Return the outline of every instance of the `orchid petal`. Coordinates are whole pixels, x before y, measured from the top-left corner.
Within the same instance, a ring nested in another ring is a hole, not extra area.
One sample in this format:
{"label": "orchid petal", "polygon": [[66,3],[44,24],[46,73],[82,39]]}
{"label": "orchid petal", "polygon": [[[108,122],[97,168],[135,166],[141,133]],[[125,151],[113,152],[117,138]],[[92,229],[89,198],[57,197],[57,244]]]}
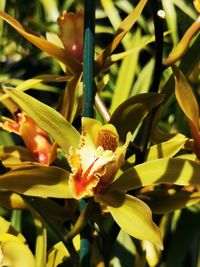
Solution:
{"label": "orchid petal", "polygon": [[109,124],[102,126],[101,123],[93,119],[86,118],[82,118],[82,130],[81,141],[79,149],[71,147],[69,151],[69,163],[72,169],[72,173],[70,176],[69,183],[73,196],[78,199],[85,197],[91,196],[95,193],[99,192],[109,185],[113,181],[114,177],[118,170],[121,166],[124,160],[125,156],[126,149],[131,137],[130,132],[127,136],[126,143],[121,147],[118,146],[119,141],[119,137],[115,127],[113,125]]}

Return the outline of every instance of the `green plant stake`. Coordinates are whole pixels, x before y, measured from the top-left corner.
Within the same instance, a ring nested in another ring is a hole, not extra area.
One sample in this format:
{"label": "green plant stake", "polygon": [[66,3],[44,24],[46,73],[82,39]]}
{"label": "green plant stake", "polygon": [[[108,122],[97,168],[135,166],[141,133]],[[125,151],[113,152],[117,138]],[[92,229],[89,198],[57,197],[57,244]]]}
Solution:
{"label": "green plant stake", "polygon": [[[83,64],[83,84],[84,88],[83,99],[83,117],[93,117],[93,113],[94,97],[95,93],[93,89],[94,63],[94,46],[95,24],[95,0],[85,0],[84,5],[84,41]],[[80,265],[81,267],[85,266],[90,267],[90,228],[88,224],[84,229],[81,234],[80,260]],[[81,200],[80,205],[80,210],[81,212],[85,209],[86,204],[85,200]]]}

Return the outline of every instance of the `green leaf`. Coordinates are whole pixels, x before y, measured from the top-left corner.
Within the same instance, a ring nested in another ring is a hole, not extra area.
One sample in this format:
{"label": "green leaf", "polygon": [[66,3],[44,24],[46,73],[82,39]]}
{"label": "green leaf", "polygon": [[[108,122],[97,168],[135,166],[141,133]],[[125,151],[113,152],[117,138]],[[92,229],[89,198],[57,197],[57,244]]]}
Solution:
{"label": "green leaf", "polygon": [[[134,53],[133,53],[127,57],[124,58],[120,66],[117,77],[114,93],[112,99],[110,110],[111,114],[117,106],[127,99],[130,94],[133,82],[136,72],[138,59],[140,50],[139,50]],[[140,42],[141,44],[141,31],[138,30],[135,35],[131,38],[131,42],[132,44],[133,42],[136,47]],[[126,77],[126,79],[123,78]]]}
{"label": "green leaf", "polygon": [[128,195],[118,192],[114,192],[110,193],[106,193],[95,195],[95,199],[100,202],[102,202],[107,205],[107,207],[114,219],[121,228],[130,235],[138,239],[147,240],[153,243],[161,249],[163,248],[161,236],[159,228],[153,223],[152,218],[152,214],[150,208],[142,201],[132,196]]}
{"label": "green leaf", "polygon": [[142,186],[145,186],[153,184],[166,183],[173,183],[179,185],[195,185],[199,184],[200,178],[199,179],[200,164],[197,162],[189,160],[175,158],[171,159],[163,158],[165,159],[160,159],[146,162],[142,164],[136,165],[135,167],[131,168],[126,171],[116,180],[110,185],[108,189],[109,191],[114,190],[128,190],[138,188]]}
{"label": "green leaf", "polygon": [[68,81],[67,86],[65,90],[65,93],[62,100],[60,112],[67,120],[68,121],[72,123],[73,122],[78,108],[80,98],[79,100],[79,98],[81,82],[82,75],[78,75],[74,76]]}
{"label": "green leaf", "polygon": [[[184,266],[185,260],[187,256],[190,249],[195,253],[189,255],[193,255],[193,259],[194,265],[191,264],[190,266],[198,266],[198,263],[194,261],[198,261],[199,247],[199,234],[198,236],[200,223],[199,208],[197,213],[189,211],[188,209],[184,209],[179,218],[176,229],[173,234],[171,241],[172,242],[169,242],[168,252],[166,256],[166,267],[171,267],[173,266],[180,267]],[[197,258],[194,256],[197,255]]]}
{"label": "green leaf", "polygon": [[123,102],[113,113],[111,117],[110,122],[112,124],[116,127],[122,141],[125,141],[127,132],[131,131],[133,133],[136,129],[140,123],[152,108],[153,108],[157,105],[160,104],[164,96],[160,94],[156,93],[145,93],[147,94],[142,94],[134,96]]}
{"label": "green leaf", "polygon": [[45,227],[44,222],[39,214],[29,205],[28,204],[29,209],[32,214],[36,230],[36,234],[35,249],[35,257],[36,267],[44,267],[46,266],[47,242],[47,231]]}
{"label": "green leaf", "polygon": [[143,9],[147,2],[147,0],[140,0],[140,1],[134,10],[123,20],[115,34],[113,41],[101,52],[96,61],[97,66],[98,70],[103,68],[108,56],[112,53],[119,44],[128,31],[129,32],[137,20],[140,16]]}
{"label": "green leaf", "polygon": [[183,148],[188,138],[181,134],[177,134],[169,140],[165,142],[160,143],[150,147],[147,158],[148,161],[153,160],[160,158],[169,158],[174,156],[179,150]]}
{"label": "green leaf", "polygon": [[49,166],[27,166],[29,167],[18,168],[8,172],[0,176],[0,188],[26,195],[33,196],[44,197],[67,198],[72,198],[71,192],[68,185],[68,180],[70,173],[64,170],[57,167]]}
{"label": "green leaf", "polygon": [[68,122],[64,118],[62,115],[52,108],[45,104],[28,95],[23,92],[17,90],[11,89],[5,89],[6,93],[20,106],[23,111],[35,121],[38,125],[40,127],[50,134],[63,150],[67,155],[70,146],[77,147],[79,143],[80,135],[76,129]]}
{"label": "green leaf", "polygon": [[174,45],[176,45],[178,42],[178,30],[177,15],[175,7],[172,1],[163,1],[163,7],[165,12],[168,28],[171,32],[172,40]]}

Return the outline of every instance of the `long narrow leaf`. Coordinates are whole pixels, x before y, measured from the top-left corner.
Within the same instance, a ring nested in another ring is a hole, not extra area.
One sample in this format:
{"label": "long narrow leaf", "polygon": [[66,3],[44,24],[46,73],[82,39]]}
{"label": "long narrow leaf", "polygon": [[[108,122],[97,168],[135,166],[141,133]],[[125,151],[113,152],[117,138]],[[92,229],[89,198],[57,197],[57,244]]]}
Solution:
{"label": "long narrow leaf", "polygon": [[101,53],[98,57],[96,61],[97,63],[98,69],[102,69],[102,68],[104,65],[109,54],[111,54],[119,44],[128,31],[129,32],[132,27],[135,23],[141,14],[142,11],[147,2],[147,0],[140,0],[140,1],[136,7],[122,22],[117,30],[113,40]]}
{"label": "long narrow leaf", "polygon": [[146,162],[138,165],[126,171],[114,182],[109,186],[109,190],[128,190],[138,188],[142,186],[145,186],[153,184],[166,183],[173,183],[179,185],[195,185],[199,184],[200,180],[199,174],[200,168],[200,164],[194,161],[182,159],[175,158],[171,159],[163,158],[165,159],[160,159]]}
{"label": "long narrow leaf", "polygon": [[68,153],[69,147],[72,146],[77,147],[79,143],[80,134],[78,132],[70,123],[66,121],[62,115],[52,108],[45,104],[28,95],[23,92],[17,90],[9,89],[5,89],[6,93],[19,105],[21,109],[35,121],[38,125],[40,127],[50,134],[59,145],[63,149],[65,153]]}

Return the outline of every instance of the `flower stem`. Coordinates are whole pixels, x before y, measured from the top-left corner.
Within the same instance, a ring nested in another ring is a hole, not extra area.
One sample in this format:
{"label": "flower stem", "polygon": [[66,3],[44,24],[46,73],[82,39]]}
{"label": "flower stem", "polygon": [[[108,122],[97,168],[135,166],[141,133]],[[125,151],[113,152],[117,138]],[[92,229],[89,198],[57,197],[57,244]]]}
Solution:
{"label": "flower stem", "polygon": [[[93,118],[94,102],[94,98],[95,94],[94,89],[94,47],[95,25],[95,0],[85,0],[84,3],[84,40],[83,63],[83,116]],[[90,228],[88,224],[87,224],[81,233],[80,259],[80,267],[90,267],[90,250],[91,252],[90,245]],[[80,204],[80,213],[84,210],[86,205],[86,201],[81,199]]]}

